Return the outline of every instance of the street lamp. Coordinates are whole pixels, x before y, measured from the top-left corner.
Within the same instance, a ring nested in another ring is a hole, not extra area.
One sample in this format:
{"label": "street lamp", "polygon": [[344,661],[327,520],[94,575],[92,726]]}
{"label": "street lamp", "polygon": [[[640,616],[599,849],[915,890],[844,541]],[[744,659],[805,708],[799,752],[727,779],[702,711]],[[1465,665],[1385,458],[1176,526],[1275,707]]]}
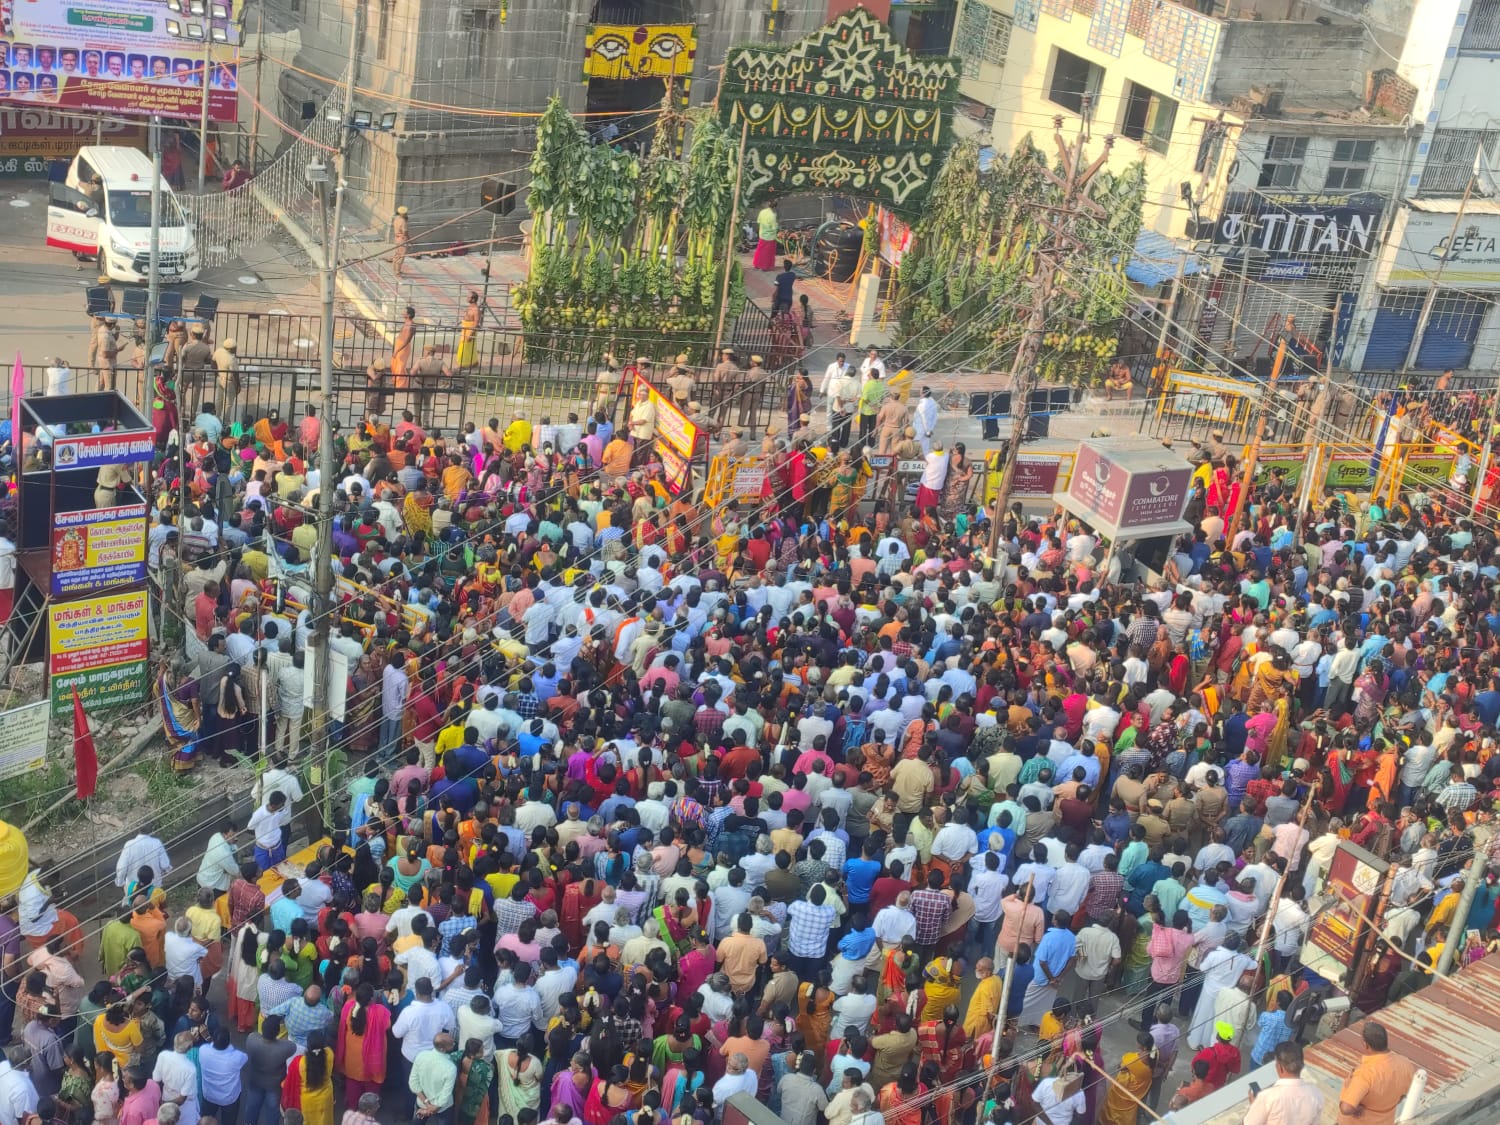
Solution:
{"label": "street lamp", "polygon": [[230,4],[222,0],[166,0],[168,9],[179,17],[196,17],[186,19],[169,17],[164,22],[168,35],[188,43],[202,45],[202,92],[200,108],[198,168],[198,186],[200,193],[206,190],[206,162],[211,78],[213,66],[212,54],[215,45],[232,45],[238,43],[239,31],[232,21]]}

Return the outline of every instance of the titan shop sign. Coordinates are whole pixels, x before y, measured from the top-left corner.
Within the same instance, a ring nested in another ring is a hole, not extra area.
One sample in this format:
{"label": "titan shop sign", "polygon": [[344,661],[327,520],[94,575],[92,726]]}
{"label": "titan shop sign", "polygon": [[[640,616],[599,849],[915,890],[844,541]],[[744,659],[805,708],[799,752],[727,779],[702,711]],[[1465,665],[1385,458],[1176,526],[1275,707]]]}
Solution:
{"label": "titan shop sign", "polygon": [[1303,197],[1289,195],[1267,196],[1256,193],[1230,193],[1214,231],[1215,244],[1257,250],[1273,257],[1317,255],[1366,255],[1375,247],[1384,200],[1375,193],[1320,194]]}

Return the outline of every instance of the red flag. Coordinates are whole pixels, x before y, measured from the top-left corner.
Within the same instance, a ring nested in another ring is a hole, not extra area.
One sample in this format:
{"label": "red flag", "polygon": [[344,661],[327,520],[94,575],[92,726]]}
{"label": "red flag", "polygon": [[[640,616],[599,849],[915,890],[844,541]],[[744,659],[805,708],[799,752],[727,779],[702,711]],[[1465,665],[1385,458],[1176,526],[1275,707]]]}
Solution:
{"label": "red flag", "polygon": [[74,745],[75,749],[76,791],[78,799],[87,800],[95,794],[98,769],[97,752],[77,688],[73,688]]}

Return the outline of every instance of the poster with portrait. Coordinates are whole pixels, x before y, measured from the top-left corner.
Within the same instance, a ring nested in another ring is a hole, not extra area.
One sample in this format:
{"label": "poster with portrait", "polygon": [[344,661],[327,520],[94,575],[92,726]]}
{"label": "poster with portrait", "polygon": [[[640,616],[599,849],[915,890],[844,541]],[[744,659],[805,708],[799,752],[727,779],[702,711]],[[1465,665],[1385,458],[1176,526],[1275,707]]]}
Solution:
{"label": "poster with portrait", "polygon": [[[231,45],[215,44],[205,57],[204,41],[170,35],[167,20],[205,25],[207,17],[177,16],[160,0],[107,0],[103,3],[83,3],[76,0],[0,0],[0,100],[82,112],[197,118],[205,96],[204,69],[208,65],[207,97],[210,120],[225,123],[236,121],[238,102],[237,52]],[[227,24],[237,14],[226,0]]]}

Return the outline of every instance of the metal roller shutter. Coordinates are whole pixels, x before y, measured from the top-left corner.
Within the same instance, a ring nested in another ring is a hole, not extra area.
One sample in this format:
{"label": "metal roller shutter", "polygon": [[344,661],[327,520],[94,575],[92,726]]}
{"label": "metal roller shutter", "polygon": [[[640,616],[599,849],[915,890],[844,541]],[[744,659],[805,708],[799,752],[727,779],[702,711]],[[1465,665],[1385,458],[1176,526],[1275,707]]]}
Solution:
{"label": "metal roller shutter", "polygon": [[1417,370],[1440,371],[1449,368],[1462,369],[1468,366],[1479,329],[1490,306],[1489,300],[1439,292],[1415,358],[1414,366]]}
{"label": "metal roller shutter", "polygon": [[1284,323],[1286,315],[1294,317],[1297,333],[1323,347],[1328,339],[1336,290],[1323,280],[1271,284],[1250,282],[1239,324],[1235,325],[1235,354],[1242,357],[1253,353],[1263,357],[1275,351],[1275,346],[1267,340]]}
{"label": "metal roller shutter", "polygon": [[1394,291],[1381,294],[1364,357],[1363,368],[1369,370],[1400,370],[1403,366],[1419,319],[1423,296],[1420,292],[1406,291]]}

